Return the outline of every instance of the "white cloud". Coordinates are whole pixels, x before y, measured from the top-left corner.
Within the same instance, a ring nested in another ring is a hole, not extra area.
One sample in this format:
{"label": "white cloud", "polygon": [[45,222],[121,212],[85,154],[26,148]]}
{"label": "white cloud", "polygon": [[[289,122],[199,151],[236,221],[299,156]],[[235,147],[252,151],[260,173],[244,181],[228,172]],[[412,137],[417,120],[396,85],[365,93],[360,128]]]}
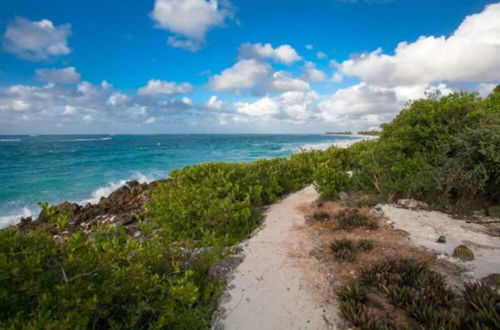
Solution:
{"label": "white cloud", "polygon": [[76,71],[75,67],[65,67],[67,68],[55,69],[36,69],[36,78],[41,81],[48,82],[65,84],[78,82],[80,79],[80,74]]}
{"label": "white cloud", "polygon": [[489,95],[497,85],[498,84],[490,83],[480,83],[476,88],[476,89],[482,97],[485,97]]}
{"label": "white cloud", "polygon": [[156,123],[157,120],[156,117],[150,117],[143,122],[146,124],[152,124]]}
{"label": "white cloud", "polygon": [[235,65],[222,71],[219,75],[215,75],[209,82],[208,87],[213,90],[220,91],[234,91],[251,88],[263,82],[269,75],[272,70],[271,69],[270,65],[251,59],[237,61]]}
{"label": "white cloud", "polygon": [[341,82],[343,81],[344,77],[341,73],[337,72],[335,72],[332,77],[331,80],[331,81],[336,83]]}
{"label": "white cloud", "polygon": [[120,106],[126,104],[129,99],[125,94],[118,92],[114,92],[116,93],[111,94],[108,99],[106,103],[109,105],[114,106]]}
{"label": "white cloud", "polygon": [[324,72],[316,68],[316,67],[315,63],[311,62],[307,62],[304,67],[303,70],[303,77],[306,81],[315,82],[320,82],[325,80],[326,76]]}
{"label": "white cloud", "polygon": [[140,88],[137,92],[141,95],[162,95],[160,94],[168,95],[189,93],[193,90],[193,86],[188,83],[180,83],[180,84],[173,82],[163,81],[155,79],[150,79],[146,86]]}
{"label": "white cloud", "polygon": [[88,122],[92,122],[94,119],[91,115],[87,114],[88,115],[84,115],[82,118],[83,121]]}
{"label": "white cloud", "polygon": [[341,63],[340,68],[343,74],[359,77],[371,85],[391,87],[405,85],[424,84],[441,81],[460,82],[482,82],[495,81],[500,78],[500,4],[493,4],[486,7],[484,11],[478,14],[467,16],[454,33],[448,37],[437,37],[433,36],[423,37],[412,43],[404,42],[399,43],[393,55],[384,54],[380,48],[368,54],[364,54]]}
{"label": "white cloud", "polygon": [[189,106],[193,104],[193,100],[188,97],[182,97],[181,102],[186,105],[190,105]]}
{"label": "white cloud", "polygon": [[304,47],[308,50],[313,50],[314,48],[314,46],[310,44],[308,44]]}
{"label": "white cloud", "polygon": [[226,104],[215,95],[214,95],[209,98],[209,100],[205,103],[205,107],[209,110],[214,111],[225,111],[227,108]]}
{"label": "white cloud", "polygon": [[245,59],[263,59],[268,58],[272,59],[277,62],[289,65],[302,59],[298,54],[294,48],[287,44],[281,45],[274,49],[270,43],[263,44],[259,43],[253,44],[249,43],[245,43],[240,46],[240,58]]}
{"label": "white cloud", "polygon": [[215,0],[155,0],[154,8],[151,15],[160,28],[168,30],[175,35],[169,37],[168,42],[171,46],[183,48],[194,51],[200,48],[205,41],[205,35],[210,28],[224,25],[225,20],[232,17],[233,11],[229,0],[219,2]]}
{"label": "white cloud", "polygon": [[327,54],[321,51],[319,51],[316,53],[316,57],[319,59],[325,59],[329,56]]}
{"label": "white cloud", "polygon": [[96,124],[117,125],[125,123],[144,123],[150,116],[159,119],[180,114],[185,110],[193,108],[193,101],[185,97],[176,100],[173,95],[163,95],[158,97],[127,94],[114,90],[112,85],[104,81],[99,86],[84,81],[74,86],[64,86],[51,83],[41,86],[16,85],[5,88],[0,88],[0,122],[15,122],[21,120],[29,121],[35,123],[42,123],[62,125],[76,125],[83,121]]}
{"label": "white cloud", "polygon": [[7,25],[7,29],[3,37],[3,45],[6,52],[16,55],[20,58],[35,61],[45,60],[57,56],[66,55],[72,52],[67,43],[67,39],[71,34],[71,28],[70,24],[64,24],[56,27],[49,19],[43,19],[39,21],[31,21],[25,18],[19,17]]}
{"label": "white cloud", "polygon": [[309,119],[313,117],[315,111],[317,111],[312,107],[316,104],[314,103],[319,100],[319,96],[316,92],[312,91],[292,91],[281,94],[278,98],[281,104],[283,112],[291,119],[297,121],[301,121]]}
{"label": "white cloud", "polygon": [[314,108],[314,104],[319,98],[318,94],[313,91],[289,91],[275,97],[263,97],[253,102],[240,102],[234,103],[238,114],[253,117],[258,117],[262,119],[276,119],[285,120],[293,122],[302,122],[312,118],[315,110]]}
{"label": "white cloud", "polygon": [[64,110],[62,114],[65,115],[71,115],[75,114],[77,110],[75,106],[67,105],[65,107],[64,105]]}
{"label": "white cloud", "polygon": [[278,92],[295,91],[299,91],[308,90],[310,86],[306,81],[296,78],[291,77],[289,74],[283,71],[276,71],[272,76],[270,80],[265,87],[268,90]]}
{"label": "white cloud", "polygon": [[373,87],[363,83],[336,91],[332,96],[320,102],[318,106],[321,118],[326,121],[335,122],[340,115],[357,115],[385,113],[392,113],[398,110],[399,106],[396,94],[393,90]]}
{"label": "white cloud", "polygon": [[280,113],[280,107],[279,103],[275,100],[269,97],[264,97],[254,102],[250,103],[246,102],[237,102],[235,105],[238,113],[250,116],[254,116],[258,117],[265,116],[271,116],[276,115]]}

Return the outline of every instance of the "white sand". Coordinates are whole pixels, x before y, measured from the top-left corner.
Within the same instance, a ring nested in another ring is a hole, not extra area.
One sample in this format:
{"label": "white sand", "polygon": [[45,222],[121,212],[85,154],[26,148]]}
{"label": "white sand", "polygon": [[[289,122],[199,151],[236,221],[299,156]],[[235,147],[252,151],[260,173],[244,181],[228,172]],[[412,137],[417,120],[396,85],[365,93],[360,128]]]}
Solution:
{"label": "white sand", "polygon": [[[492,273],[500,273],[500,237],[489,236],[482,225],[471,223],[467,223],[463,220],[454,219],[446,214],[434,211],[412,210],[404,209],[389,205],[382,205],[381,207],[386,218],[391,222],[395,228],[403,230],[409,233],[412,243],[428,248],[440,254],[449,261],[464,267],[468,270],[467,276],[474,279],[480,279]],[[476,258],[472,261],[466,262],[462,262],[455,258],[451,257],[455,248],[462,244],[468,246],[473,252]],[[446,238],[446,243],[437,243],[436,240],[443,234]]]}
{"label": "white sand", "polygon": [[304,215],[298,210],[299,206],[316,200],[318,196],[312,185],[289,196],[280,202],[271,206],[266,214],[262,229],[243,245],[244,260],[235,270],[227,292],[231,297],[221,305],[225,315],[218,326],[226,329],[257,329],[261,330],[272,329],[331,329],[335,316],[335,307],[326,301],[330,287],[318,268],[315,259],[309,255],[313,242],[304,226]]}

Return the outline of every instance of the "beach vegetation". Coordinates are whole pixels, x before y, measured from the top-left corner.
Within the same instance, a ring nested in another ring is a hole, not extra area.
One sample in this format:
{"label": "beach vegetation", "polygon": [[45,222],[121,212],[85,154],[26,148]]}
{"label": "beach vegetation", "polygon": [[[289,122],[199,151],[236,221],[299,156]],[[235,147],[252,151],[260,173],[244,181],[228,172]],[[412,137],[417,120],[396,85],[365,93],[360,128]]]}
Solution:
{"label": "beach vegetation", "polygon": [[365,227],[369,229],[374,230],[378,228],[378,224],[375,220],[371,220],[368,216],[362,213],[356,208],[347,208],[338,212],[335,216],[335,218],[338,222],[338,229],[346,230],[350,230],[361,227]]}
{"label": "beach vegetation", "polygon": [[[445,277],[430,269],[427,263],[408,259],[391,259],[364,270],[359,278],[352,283],[339,289],[340,309],[343,316],[355,326],[361,329],[404,329],[409,328],[444,329],[497,329],[500,324],[500,315],[498,311],[500,296],[496,291],[480,283],[468,283],[461,292],[457,293],[447,286]],[[387,308],[382,306],[392,306]]]}

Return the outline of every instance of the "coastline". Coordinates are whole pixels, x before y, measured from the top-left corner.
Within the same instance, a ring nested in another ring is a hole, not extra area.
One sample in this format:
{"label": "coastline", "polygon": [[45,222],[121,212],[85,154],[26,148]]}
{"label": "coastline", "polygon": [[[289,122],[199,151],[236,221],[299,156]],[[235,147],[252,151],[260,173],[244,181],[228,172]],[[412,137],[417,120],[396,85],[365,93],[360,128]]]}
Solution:
{"label": "coastline", "polygon": [[[141,185],[154,185],[166,179],[152,179],[138,172],[128,179],[110,182],[104,186],[97,187],[91,192],[89,197],[81,200],[74,200],[68,199],[55,205],[73,205],[72,209],[83,211],[89,209],[95,209],[103,201],[105,202],[109,196],[125,187],[130,183],[135,186],[137,183]],[[314,150],[325,150],[333,146],[340,148],[347,148],[351,145],[357,142],[377,138],[376,136],[356,135],[337,135],[348,137],[348,139],[325,143],[306,144],[290,153],[293,154],[303,151]],[[25,219],[35,219],[39,217],[40,213],[40,208],[33,209],[26,206],[14,215],[4,216],[0,216],[0,230],[12,226],[17,226]]]}

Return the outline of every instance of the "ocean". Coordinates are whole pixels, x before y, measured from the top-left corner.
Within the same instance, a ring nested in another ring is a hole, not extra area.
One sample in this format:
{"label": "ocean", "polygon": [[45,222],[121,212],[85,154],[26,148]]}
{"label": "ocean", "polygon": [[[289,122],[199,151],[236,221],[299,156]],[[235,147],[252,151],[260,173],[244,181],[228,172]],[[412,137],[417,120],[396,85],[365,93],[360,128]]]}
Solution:
{"label": "ocean", "polygon": [[37,215],[39,211],[37,203],[43,201],[56,204],[66,200],[83,204],[89,202],[93,203],[106,196],[129,180],[145,182],[167,177],[172,169],[203,162],[246,162],[264,158],[287,156],[304,148],[324,149],[330,145],[356,139],[355,137],[324,135],[201,135],[106,135],[0,136],[0,228],[16,222],[23,216]]}

